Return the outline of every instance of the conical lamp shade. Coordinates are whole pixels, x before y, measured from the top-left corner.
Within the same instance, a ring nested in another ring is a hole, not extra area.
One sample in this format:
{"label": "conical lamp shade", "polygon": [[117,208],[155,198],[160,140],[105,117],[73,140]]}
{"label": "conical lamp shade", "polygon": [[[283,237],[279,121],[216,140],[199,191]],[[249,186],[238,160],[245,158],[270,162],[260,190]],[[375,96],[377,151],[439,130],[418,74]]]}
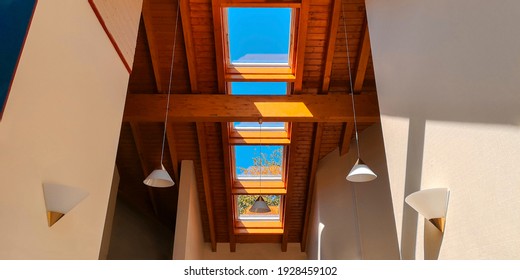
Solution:
{"label": "conical lamp shade", "polygon": [[377,178],[377,175],[360,159],[359,158],[347,176],[346,179],[351,182],[368,182],[373,180]]}
{"label": "conical lamp shade", "polygon": [[249,212],[258,213],[266,213],[271,212],[271,210],[266,203],[262,197],[263,196],[259,196],[252,206],[249,210]]}
{"label": "conical lamp shade", "polygon": [[157,188],[169,187],[173,186],[175,184],[171,177],[166,170],[165,170],[163,166],[161,169],[156,169],[142,182],[145,184],[152,187],[159,187]]}

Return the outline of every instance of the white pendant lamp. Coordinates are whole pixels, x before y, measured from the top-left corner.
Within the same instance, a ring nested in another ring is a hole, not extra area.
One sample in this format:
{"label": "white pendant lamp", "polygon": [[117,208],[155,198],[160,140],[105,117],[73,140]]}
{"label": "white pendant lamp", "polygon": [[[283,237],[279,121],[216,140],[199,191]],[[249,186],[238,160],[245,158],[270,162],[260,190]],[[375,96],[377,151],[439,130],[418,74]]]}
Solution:
{"label": "white pendant lamp", "polygon": [[261,137],[262,129],[262,121],[260,118],[259,122],[260,128],[260,179],[260,194],[252,206],[249,210],[249,212],[258,213],[267,213],[271,212],[271,210],[263,198],[261,194],[262,192],[262,169],[263,165],[262,148],[262,135]]}
{"label": "white pendant lamp", "polygon": [[346,26],[346,22],[344,10],[343,9],[343,4],[342,7],[343,23],[346,43],[348,68],[350,88],[351,92],[352,104],[352,109],[354,118],[355,134],[357,153],[358,158],[355,164],[347,176],[346,179],[351,182],[368,182],[373,180],[377,178],[377,175],[362,161],[360,157],[359,140],[357,124],[356,113],[355,108],[354,93],[352,79],[350,59],[349,50],[348,38]]}
{"label": "white pendant lamp", "polygon": [[143,183],[151,187],[156,187],[161,188],[174,186],[175,184],[171,177],[165,169],[163,165],[164,150],[166,135],[168,116],[170,104],[171,87],[172,81],[174,60],[175,54],[176,39],[177,35],[179,13],[179,9],[180,5],[178,3],[177,7],[177,11],[175,27],[174,37],[171,62],[168,93],[167,96],[167,100],[165,118],[163,133],[162,146],[160,164],[160,168],[153,170],[146,178]]}

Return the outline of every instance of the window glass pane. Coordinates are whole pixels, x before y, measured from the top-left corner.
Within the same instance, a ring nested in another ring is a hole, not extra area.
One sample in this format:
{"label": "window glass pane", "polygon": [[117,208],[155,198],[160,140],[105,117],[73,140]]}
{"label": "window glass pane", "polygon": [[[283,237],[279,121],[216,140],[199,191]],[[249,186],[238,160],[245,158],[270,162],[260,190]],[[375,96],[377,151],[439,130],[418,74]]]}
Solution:
{"label": "window glass pane", "polygon": [[246,145],[242,146],[234,146],[235,160],[235,175],[238,180],[259,180],[263,181],[270,180],[281,180],[283,172],[282,168],[283,166],[283,146],[272,145],[266,146],[268,145],[259,146],[261,145]]}
{"label": "window glass pane", "polygon": [[230,63],[235,64],[245,63],[248,64],[256,63],[283,64],[288,64],[289,56],[289,44],[291,21],[291,8],[235,8],[227,8],[228,24],[228,32]]}
{"label": "window glass pane", "polygon": [[[259,131],[260,129],[260,124],[257,122],[234,122],[233,124],[235,128],[235,129],[242,130],[254,130]],[[262,131],[277,130],[284,130],[285,128],[285,123],[283,122],[263,122],[262,125]]]}
{"label": "window glass pane", "polygon": [[287,95],[287,82],[231,82],[231,94],[234,95]]}
{"label": "window glass pane", "polygon": [[267,220],[278,221],[280,220],[280,205],[281,195],[262,195],[263,200],[265,201],[271,212],[261,213],[257,213],[249,211],[258,197],[258,195],[238,195],[236,201],[237,205],[236,210],[237,208],[238,216],[239,220],[258,221],[263,221]]}

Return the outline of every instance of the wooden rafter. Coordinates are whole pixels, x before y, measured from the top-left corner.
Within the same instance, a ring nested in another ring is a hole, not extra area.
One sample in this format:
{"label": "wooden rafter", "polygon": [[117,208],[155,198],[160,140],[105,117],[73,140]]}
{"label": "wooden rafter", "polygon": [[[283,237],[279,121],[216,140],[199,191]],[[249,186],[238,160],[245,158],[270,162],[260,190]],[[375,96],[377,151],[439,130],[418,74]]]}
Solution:
{"label": "wooden rafter", "polygon": [[350,147],[350,143],[352,136],[353,135],[355,126],[353,122],[347,122],[344,127],[344,132],[340,141],[340,146],[339,144],[340,150],[340,156],[342,156],[348,153]]}
{"label": "wooden rafter", "polygon": [[204,123],[197,122],[196,125],[197,129],[197,133],[202,171],[204,193],[205,195],[206,205],[208,217],[210,236],[211,247],[213,252],[217,251],[216,250],[216,240],[215,227],[213,207],[212,198],[210,187],[209,172],[208,166],[207,149],[205,131],[205,127]]}
{"label": "wooden rafter", "polygon": [[[144,158],[143,153],[143,143],[142,145],[139,129],[138,124],[134,122],[130,122],[130,125],[136,148],[143,172],[144,176],[148,176],[152,170],[149,167]],[[153,209],[155,215],[158,216],[158,208],[157,204],[152,188],[146,185],[148,193]]]}
{"label": "wooden rafter", "polygon": [[218,85],[218,89],[219,93],[225,93],[225,64],[226,66],[224,55],[224,43],[223,24],[222,13],[221,0],[212,0],[213,26],[214,30],[215,46],[215,50],[217,70]]}
{"label": "wooden rafter", "polygon": [[[353,113],[347,109],[352,107],[351,97],[346,94],[322,95],[259,96],[216,95],[206,94],[173,94],[170,103],[169,120],[175,122],[222,122],[243,121],[256,122],[260,117],[266,122],[353,122]],[[161,121],[164,117],[163,113],[156,109],[164,106],[167,96],[162,94],[129,94],[125,103],[124,121],[156,122]],[[377,96],[370,94],[355,95],[356,113],[358,122],[379,122],[379,114]]]}
{"label": "wooden rafter", "polygon": [[330,22],[330,27],[328,36],[327,47],[327,51],[323,79],[321,93],[327,93],[329,89],[332,69],[332,64],[333,60],[339,22],[342,2],[341,0],[334,0],[333,4],[331,21]]}
{"label": "wooden rafter", "polygon": [[[293,194],[293,187],[292,189],[293,182],[291,181],[294,176],[295,170],[291,166],[297,159],[297,151],[298,147],[297,143],[293,142],[289,147],[289,159],[287,163],[288,176],[287,177],[287,192],[284,205],[284,209],[283,213],[285,213],[284,226],[284,231],[283,231],[281,247],[282,252],[286,252],[287,250],[289,232],[288,227],[288,219],[290,216],[292,203],[291,198]],[[291,139],[298,139],[299,128],[298,123],[292,123],[292,134]]]}
{"label": "wooden rafter", "polygon": [[161,75],[160,66],[159,52],[157,40],[155,36],[154,28],[152,18],[152,10],[151,8],[152,4],[150,0],[144,0],[143,2],[142,15],[145,27],[146,34],[150,53],[154,75],[155,76],[156,85],[158,92],[164,93],[164,89],[162,86],[162,79]]}
{"label": "wooden rafter", "polygon": [[196,68],[195,54],[193,46],[192,30],[190,14],[189,0],[180,0],[180,9],[183,31],[185,46],[189,74],[191,90],[192,93],[198,93],[197,66]]}
{"label": "wooden rafter", "polygon": [[362,91],[364,81],[370,55],[371,51],[369,33],[367,20],[365,15],[362,34],[357,60],[355,73],[354,84],[354,93],[358,93]]}
{"label": "wooden rafter", "polygon": [[234,233],[233,216],[234,210],[234,206],[232,202],[232,184],[233,182],[231,170],[231,151],[229,142],[228,127],[227,123],[223,122],[221,124],[222,144],[223,154],[225,183],[226,195],[227,211],[228,215],[227,219],[228,223],[229,241],[230,245],[230,251],[235,253],[236,249],[236,237]]}
{"label": "wooden rafter", "polygon": [[175,183],[179,184],[179,169],[178,158],[176,150],[176,143],[175,136],[172,125],[168,125],[167,130],[167,136],[166,134],[168,146],[172,163],[173,171],[173,175]]}
{"label": "wooden rafter", "polygon": [[302,232],[301,245],[301,251],[304,252],[306,251],[307,239],[309,223],[310,216],[310,212],[312,208],[316,174],[318,165],[321,142],[323,131],[323,123],[317,123],[316,126],[312,154],[312,159],[308,184],[307,199],[305,214],[304,224]]}
{"label": "wooden rafter", "polygon": [[294,93],[298,93],[302,90],[304,67],[304,61],[306,48],[307,34],[307,29],[309,14],[309,8],[311,0],[302,0],[299,17],[296,52],[296,64],[295,62],[296,69],[294,87]]}

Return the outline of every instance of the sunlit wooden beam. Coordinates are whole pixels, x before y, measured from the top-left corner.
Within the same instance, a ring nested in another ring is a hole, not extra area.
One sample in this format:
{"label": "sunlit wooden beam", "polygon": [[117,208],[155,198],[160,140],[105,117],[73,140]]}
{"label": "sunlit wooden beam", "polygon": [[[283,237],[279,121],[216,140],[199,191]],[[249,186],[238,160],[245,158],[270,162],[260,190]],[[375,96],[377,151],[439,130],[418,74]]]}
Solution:
{"label": "sunlit wooden beam", "polygon": [[370,41],[366,16],[365,17],[362,34],[357,60],[355,76],[354,81],[354,93],[358,93],[362,91],[369,59],[371,51]]}
{"label": "sunlit wooden beam", "polygon": [[207,148],[205,131],[205,127],[204,123],[200,123],[196,123],[198,141],[199,145],[199,151],[201,163],[203,181],[203,185],[205,197],[209,226],[211,247],[213,252],[216,252],[216,242],[215,225],[213,207],[213,202],[210,188],[211,188],[210,184],[207,153]]}
{"label": "sunlit wooden beam", "polygon": [[327,93],[329,89],[332,69],[332,64],[335,51],[336,40],[337,36],[337,32],[339,23],[341,7],[341,0],[334,0],[333,5],[332,14],[327,44],[327,49],[325,65],[321,93]]}
{"label": "sunlit wooden beam", "polygon": [[[353,118],[351,97],[346,94],[322,95],[259,96],[244,96],[209,94],[173,94],[170,101],[169,122],[256,122],[260,117],[265,122],[352,122]],[[163,112],[167,99],[167,94],[128,94],[126,103],[123,121],[159,122],[164,120]],[[358,122],[380,122],[377,96],[372,94],[355,95],[356,114]]]}

